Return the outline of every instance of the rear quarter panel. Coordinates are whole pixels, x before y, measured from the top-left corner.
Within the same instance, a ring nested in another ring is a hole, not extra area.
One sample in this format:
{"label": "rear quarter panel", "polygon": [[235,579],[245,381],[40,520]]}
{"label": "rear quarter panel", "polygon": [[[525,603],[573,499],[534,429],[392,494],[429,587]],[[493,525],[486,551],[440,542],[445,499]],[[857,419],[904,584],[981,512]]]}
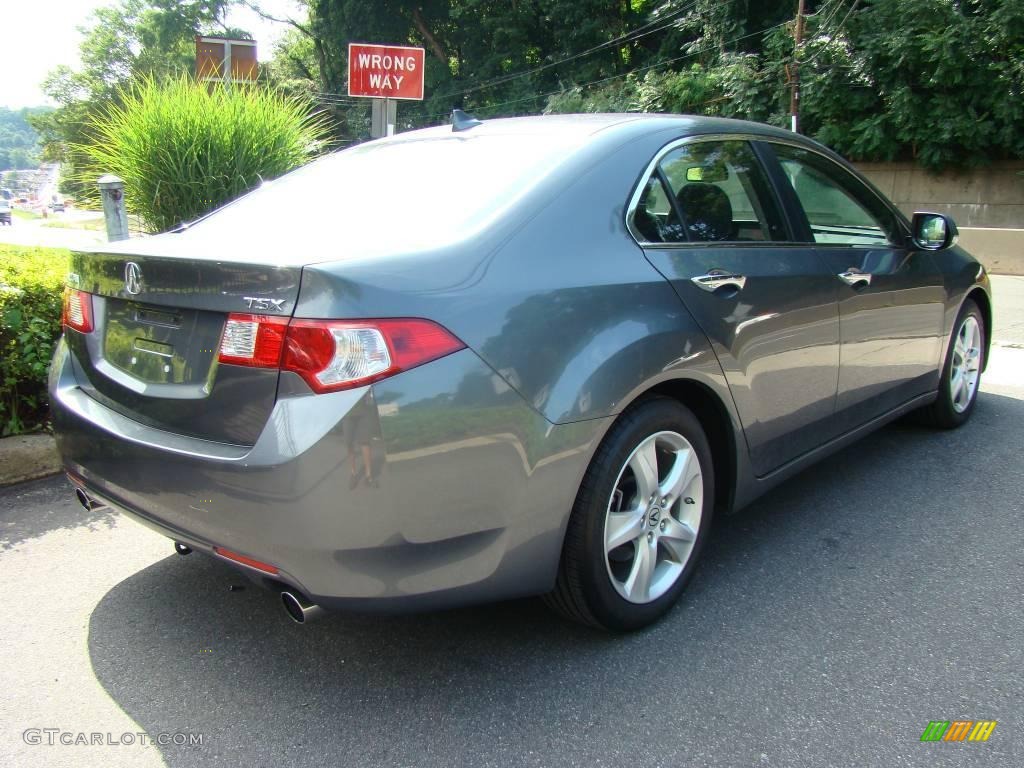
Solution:
{"label": "rear quarter panel", "polygon": [[649,263],[624,226],[625,208],[634,186],[655,151],[683,131],[679,120],[671,128],[619,130],[595,141],[541,183],[511,214],[492,228],[442,252],[401,255],[388,259],[318,264],[305,268],[296,316],[313,317],[362,317],[423,316],[440,322],[458,336],[549,422],[558,424],[616,415],[645,389],[661,381],[681,377],[699,379],[729,403],[722,372],[706,338],[669,285]]}

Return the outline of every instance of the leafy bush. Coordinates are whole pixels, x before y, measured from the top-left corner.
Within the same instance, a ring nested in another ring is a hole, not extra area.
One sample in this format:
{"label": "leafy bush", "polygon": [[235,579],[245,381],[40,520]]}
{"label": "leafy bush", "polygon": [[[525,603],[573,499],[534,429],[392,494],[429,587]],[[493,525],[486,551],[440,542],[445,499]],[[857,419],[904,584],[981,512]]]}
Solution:
{"label": "leafy bush", "polygon": [[808,14],[801,49],[794,52],[792,20],[796,2],[773,0],[737,3],[707,0],[664,0],[656,5],[655,19],[689,8],[663,37],[661,57],[670,68],[656,62],[637,67],[630,76],[616,75],[558,91],[548,99],[547,112],[623,111],[688,113],[740,117],[789,127],[790,65],[800,62],[800,130],[854,160],[912,160],[932,171],[978,165],[1024,156],[1024,2],[1020,0],[831,0],[814,3],[816,13]]}
{"label": "leafy bush", "polygon": [[69,253],[63,250],[0,245],[0,433],[4,436],[37,429],[45,422],[47,409],[46,392],[47,372],[54,345],[61,332],[62,287],[68,270]]}
{"label": "leafy bush", "polygon": [[74,148],[83,158],[77,171],[84,187],[95,187],[95,179],[110,172],[124,179],[127,209],[139,216],[150,231],[162,231],[202,216],[266,180],[275,178],[301,165],[322,149],[327,133],[325,122],[304,101],[261,86],[216,86],[181,78],[160,83],[148,78],[123,91],[91,121],[91,140]]}

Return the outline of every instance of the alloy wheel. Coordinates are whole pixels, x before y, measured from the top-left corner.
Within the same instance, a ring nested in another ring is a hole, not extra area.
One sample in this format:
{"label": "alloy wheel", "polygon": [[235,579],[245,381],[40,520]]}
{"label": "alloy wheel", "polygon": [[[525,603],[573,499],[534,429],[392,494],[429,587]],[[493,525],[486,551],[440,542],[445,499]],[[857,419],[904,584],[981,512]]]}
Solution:
{"label": "alloy wheel", "polygon": [[634,449],[620,470],[608,504],[604,529],[605,558],[609,577],[618,594],[629,602],[641,604],[657,600],[677,582],[692,554],[701,522],[703,502],[703,477],[697,452],[686,438],[674,431],[661,431],[647,437]]}
{"label": "alloy wheel", "polygon": [[954,410],[958,413],[963,413],[970,405],[975,395],[980,375],[981,349],[981,331],[977,319],[969,313],[964,319],[956,335],[950,372],[950,396]]}

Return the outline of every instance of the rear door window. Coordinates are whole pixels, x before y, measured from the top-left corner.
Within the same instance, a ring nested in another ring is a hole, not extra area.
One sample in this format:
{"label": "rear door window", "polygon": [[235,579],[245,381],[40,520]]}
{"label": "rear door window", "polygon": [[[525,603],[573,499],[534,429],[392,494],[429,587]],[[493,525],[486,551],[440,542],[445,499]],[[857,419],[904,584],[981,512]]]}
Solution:
{"label": "rear door window", "polygon": [[787,240],[787,235],[779,209],[760,164],[748,142],[740,140],[700,141],[686,144],[669,152],[659,163],[658,171],[668,184],[668,194],[684,239],[690,242],[758,242]]}
{"label": "rear door window", "polygon": [[650,177],[640,197],[634,217],[634,226],[641,239],[654,243],[666,243],[687,242],[686,234],[681,225],[675,207],[670,200],[669,194],[659,176],[655,174]]}

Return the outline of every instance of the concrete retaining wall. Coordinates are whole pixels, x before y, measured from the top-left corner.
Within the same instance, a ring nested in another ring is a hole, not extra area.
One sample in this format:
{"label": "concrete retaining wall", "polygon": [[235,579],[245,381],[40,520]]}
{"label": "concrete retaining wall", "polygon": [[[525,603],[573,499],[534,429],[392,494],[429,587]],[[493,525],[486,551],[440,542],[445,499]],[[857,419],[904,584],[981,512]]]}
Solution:
{"label": "concrete retaining wall", "polygon": [[909,217],[916,211],[932,211],[951,215],[961,232],[960,244],[983,263],[988,271],[995,274],[1024,275],[1024,162],[1005,162],[982,168],[933,175],[913,163],[856,163],[856,167]]}
{"label": "concrete retaining wall", "polygon": [[982,263],[991,274],[1024,275],[1024,229],[990,228],[968,228],[960,227],[960,237],[959,244]]}
{"label": "concrete retaining wall", "polygon": [[915,211],[927,210],[951,215],[960,228],[987,228],[1024,229],[1024,162],[1006,162],[955,173],[931,174],[913,163],[860,163],[855,166],[908,216]]}

